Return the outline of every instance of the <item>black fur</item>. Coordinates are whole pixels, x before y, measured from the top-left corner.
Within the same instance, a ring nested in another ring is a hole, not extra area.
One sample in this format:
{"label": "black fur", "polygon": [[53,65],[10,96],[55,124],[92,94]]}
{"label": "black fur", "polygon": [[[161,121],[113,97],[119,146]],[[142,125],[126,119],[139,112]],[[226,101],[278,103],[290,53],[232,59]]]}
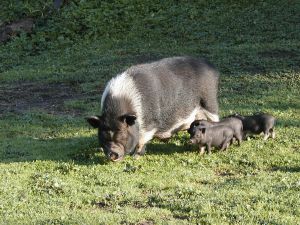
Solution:
{"label": "black fur", "polygon": [[264,140],[268,139],[271,134],[272,138],[276,137],[275,136],[275,132],[274,128],[275,124],[275,117],[269,114],[265,113],[259,113],[249,116],[244,116],[237,114],[235,114],[228,117],[233,117],[237,118],[241,120],[243,124],[243,128],[244,136],[248,134],[257,134],[264,133]]}
{"label": "black fur", "polygon": [[[190,143],[193,144],[199,144],[199,148],[202,152],[202,146],[206,146],[206,150],[210,153],[211,151],[211,147],[213,146],[221,149],[222,150],[226,150],[231,141],[233,137],[234,132],[230,127],[222,125],[206,127],[199,125],[198,126],[194,126],[191,130],[191,136]],[[200,153],[203,154],[203,152]]]}
{"label": "black fur", "polygon": [[229,118],[224,118],[219,122],[213,122],[205,120],[196,120],[193,122],[187,132],[191,134],[193,129],[195,126],[206,127],[218,126],[222,125],[230,127],[234,132],[234,134],[233,135],[235,139],[237,139],[239,146],[242,141],[243,137],[243,125],[241,120],[237,118],[231,117],[227,117]]}

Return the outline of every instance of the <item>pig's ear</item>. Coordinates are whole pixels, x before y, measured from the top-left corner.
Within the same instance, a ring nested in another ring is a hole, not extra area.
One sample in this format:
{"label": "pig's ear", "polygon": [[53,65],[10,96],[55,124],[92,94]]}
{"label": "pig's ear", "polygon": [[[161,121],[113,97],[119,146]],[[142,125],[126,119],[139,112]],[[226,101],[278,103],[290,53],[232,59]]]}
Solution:
{"label": "pig's ear", "polygon": [[131,126],[135,124],[135,120],[137,119],[136,115],[132,114],[126,114],[120,117],[120,119],[121,121],[126,123],[127,125]]}
{"label": "pig's ear", "polygon": [[101,116],[89,116],[91,117],[86,117],[87,122],[94,128],[99,128],[101,124],[102,119]]}
{"label": "pig's ear", "polygon": [[205,127],[201,128],[202,135],[203,134],[206,132],[206,128]]}

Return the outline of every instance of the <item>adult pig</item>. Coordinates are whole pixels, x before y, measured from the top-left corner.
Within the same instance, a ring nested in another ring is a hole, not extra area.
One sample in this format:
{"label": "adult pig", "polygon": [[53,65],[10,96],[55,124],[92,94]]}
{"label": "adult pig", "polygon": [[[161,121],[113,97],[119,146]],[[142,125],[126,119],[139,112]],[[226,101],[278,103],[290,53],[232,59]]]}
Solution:
{"label": "adult pig", "polygon": [[107,85],[102,96],[101,103],[101,112],[100,116],[93,116],[86,118],[90,125],[98,129],[98,137],[100,145],[102,146],[107,157],[113,161],[120,161],[127,154],[143,155],[146,143],[155,137],[162,139],[170,138],[172,134],[180,130],[186,130],[195,119],[204,119],[212,121],[219,121],[218,112],[217,92],[218,88],[218,73],[214,66],[204,59],[198,59],[190,57],[173,57],[164,59],[155,62],[133,66],[110,80]]}

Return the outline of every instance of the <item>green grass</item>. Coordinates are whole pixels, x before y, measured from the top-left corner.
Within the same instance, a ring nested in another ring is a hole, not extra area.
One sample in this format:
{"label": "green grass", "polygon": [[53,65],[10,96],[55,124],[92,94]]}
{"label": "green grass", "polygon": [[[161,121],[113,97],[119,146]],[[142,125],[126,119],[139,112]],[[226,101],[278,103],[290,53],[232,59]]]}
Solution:
{"label": "green grass", "polygon": [[[77,5],[67,5],[56,18],[40,17],[42,10],[33,10],[41,4],[21,6],[27,15],[37,17],[39,23],[34,34],[17,37],[10,42],[0,46],[0,224],[300,224],[300,118],[300,54],[299,3],[295,1],[259,1],[255,3],[217,1],[200,3],[183,1],[181,6],[166,0],[161,7],[157,1],[146,1],[142,4],[129,0],[119,4],[117,8],[131,1],[133,6],[126,9],[131,13],[126,20],[117,19],[108,33],[109,23],[100,25],[109,35],[103,35],[97,27],[101,22],[90,16],[87,20],[77,16],[85,13],[101,17],[103,7],[92,1],[76,1]],[[186,145],[188,137],[187,132],[181,132],[166,143],[155,140],[148,144],[146,155],[137,161],[128,156],[120,163],[108,162],[98,147],[96,133],[85,121],[83,117],[99,113],[101,93],[107,80],[133,64],[175,55],[205,56],[217,66],[221,73],[219,99],[221,116],[238,112],[246,115],[259,111],[269,112],[277,118],[275,139],[266,141],[259,137],[243,142],[241,146],[231,146],[227,152],[214,151],[211,155],[200,156],[196,147]],[[48,29],[59,37],[58,28],[68,22],[61,19],[66,18],[79,22],[83,19],[87,24],[86,36],[61,30],[70,42],[60,42],[56,40],[37,41],[41,36],[40,32]],[[13,14],[13,10],[2,14],[11,20],[20,16],[20,9]],[[155,13],[156,17],[141,17],[141,13]],[[135,24],[134,28],[127,27],[130,22]],[[168,6],[165,11],[159,8]],[[35,48],[45,46],[44,50]]]}

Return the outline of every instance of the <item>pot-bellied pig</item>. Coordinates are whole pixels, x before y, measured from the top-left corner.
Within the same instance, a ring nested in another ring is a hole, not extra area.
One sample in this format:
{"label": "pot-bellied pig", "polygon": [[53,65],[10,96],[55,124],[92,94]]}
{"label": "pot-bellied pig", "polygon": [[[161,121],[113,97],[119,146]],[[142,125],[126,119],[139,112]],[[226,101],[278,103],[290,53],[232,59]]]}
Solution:
{"label": "pot-bellied pig", "polygon": [[191,134],[191,130],[192,130],[194,126],[207,127],[217,126],[222,125],[230,127],[232,130],[233,128],[234,133],[233,135],[235,139],[237,139],[239,146],[242,141],[243,135],[243,125],[241,120],[237,118],[231,117],[227,117],[229,118],[224,118],[219,121],[221,122],[215,122],[204,120],[195,120],[191,125],[188,131],[189,134]]}
{"label": "pot-bellied pig", "polygon": [[219,121],[217,96],[218,86],[218,73],[214,66],[204,59],[198,59],[190,57],[173,57],[150,63],[133,66],[110,80],[106,86],[101,101],[101,112],[100,116],[91,116],[86,119],[94,128],[98,128],[98,139],[107,157],[113,161],[118,161],[124,158],[125,154],[133,154],[137,156],[144,154],[145,144],[154,137],[162,139],[170,138],[172,134],[180,130],[186,130],[195,119],[206,119],[212,121]]}
{"label": "pot-bellied pig", "polygon": [[222,125],[206,127],[199,125],[190,129],[191,135],[190,144],[199,144],[200,155],[201,154],[203,154],[205,149],[203,146],[206,146],[206,150],[210,153],[211,153],[211,147],[213,146],[221,149],[222,150],[226,150],[230,143],[233,137],[234,131],[230,127]]}
{"label": "pot-bellied pig", "polygon": [[264,134],[264,140],[267,140],[271,134],[271,138],[275,138],[275,132],[274,127],[275,123],[275,119],[272,115],[265,113],[260,113],[249,116],[244,116],[237,114],[232,115],[229,117],[234,117],[239,119],[242,121],[243,125],[243,130],[244,136],[245,138],[247,134],[259,134],[263,132]]}

